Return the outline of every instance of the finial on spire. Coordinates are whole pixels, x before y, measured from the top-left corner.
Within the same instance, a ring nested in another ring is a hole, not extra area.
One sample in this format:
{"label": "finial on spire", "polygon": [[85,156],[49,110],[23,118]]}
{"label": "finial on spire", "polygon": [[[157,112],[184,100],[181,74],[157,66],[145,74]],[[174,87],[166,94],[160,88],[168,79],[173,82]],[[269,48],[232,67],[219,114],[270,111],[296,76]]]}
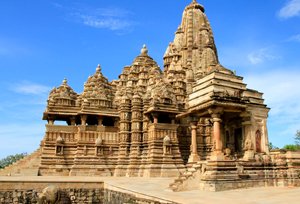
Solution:
{"label": "finial on spire", "polygon": [[148,55],[148,50],[145,44],[144,44],[142,49],[141,50],[141,55]]}
{"label": "finial on spire", "polygon": [[193,0],[192,3],[197,3],[197,0]]}
{"label": "finial on spire", "polygon": [[67,85],[67,79],[65,77],[63,80],[63,85]]}
{"label": "finial on spire", "polygon": [[96,69],[96,71],[97,73],[101,71],[101,67],[99,63]]}

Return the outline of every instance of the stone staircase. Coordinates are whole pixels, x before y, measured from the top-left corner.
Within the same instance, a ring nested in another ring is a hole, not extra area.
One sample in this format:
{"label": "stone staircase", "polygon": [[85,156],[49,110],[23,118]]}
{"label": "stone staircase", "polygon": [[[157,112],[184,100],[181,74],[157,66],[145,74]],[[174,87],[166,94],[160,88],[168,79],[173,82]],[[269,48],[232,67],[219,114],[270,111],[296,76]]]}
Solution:
{"label": "stone staircase", "polygon": [[172,183],[169,186],[170,189],[175,192],[182,191],[198,189],[199,188],[199,184],[203,170],[204,167],[205,169],[206,163],[205,161],[201,161],[196,163],[195,163],[187,166],[187,170],[183,173]]}
{"label": "stone staircase", "polygon": [[36,150],[36,151],[29,155],[8,166],[3,169],[0,169],[0,176],[38,176],[38,171],[41,160],[41,152],[40,148]]}

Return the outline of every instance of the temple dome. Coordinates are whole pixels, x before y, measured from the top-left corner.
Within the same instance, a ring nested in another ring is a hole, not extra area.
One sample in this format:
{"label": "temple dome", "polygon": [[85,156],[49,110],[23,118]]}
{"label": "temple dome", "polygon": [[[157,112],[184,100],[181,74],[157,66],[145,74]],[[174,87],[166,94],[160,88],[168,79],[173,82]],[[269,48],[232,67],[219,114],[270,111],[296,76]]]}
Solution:
{"label": "temple dome", "polygon": [[169,83],[165,80],[161,78],[162,79],[157,79],[157,81],[153,88],[148,90],[149,92],[150,98],[150,102],[151,100],[152,104],[160,103],[167,104],[176,104],[176,96],[174,92],[174,90],[170,83]]}
{"label": "temple dome", "polygon": [[[148,48],[144,44],[141,50],[141,52],[133,61],[133,63],[129,66],[124,67],[123,72],[119,76],[118,84],[117,89],[116,98],[121,98],[125,95],[131,99],[133,99],[134,93],[139,93],[140,98],[144,98],[145,94],[146,94],[147,90],[155,84],[155,77],[160,76],[161,78],[162,73],[158,65],[148,54]],[[116,103],[120,103],[119,99]]]}
{"label": "temple dome", "polygon": [[112,86],[111,86],[106,77],[104,77],[101,71],[101,66],[98,64],[97,68],[96,66],[96,71],[94,75],[90,76],[84,85],[84,90],[81,96],[82,96],[82,100],[90,102],[91,107],[92,106],[103,106],[107,107],[111,106],[111,103],[113,96]]}
{"label": "temple dome", "polygon": [[[48,104],[51,105],[74,105],[77,98],[77,93],[73,91],[73,90],[67,83],[67,79],[64,79],[59,87],[55,88],[52,89],[49,95],[48,100]],[[64,102],[62,100],[68,101],[66,103],[62,103]]]}

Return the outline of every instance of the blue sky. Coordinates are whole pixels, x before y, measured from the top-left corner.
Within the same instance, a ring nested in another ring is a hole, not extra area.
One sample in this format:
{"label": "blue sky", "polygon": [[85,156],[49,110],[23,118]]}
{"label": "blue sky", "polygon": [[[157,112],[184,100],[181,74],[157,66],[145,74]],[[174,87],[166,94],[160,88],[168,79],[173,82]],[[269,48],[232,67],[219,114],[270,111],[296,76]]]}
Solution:
{"label": "blue sky", "polygon": [[[126,0],[95,1],[91,0],[80,1],[54,0],[31,0],[27,1],[3,0],[0,4],[0,113],[0,158],[10,154],[35,151],[44,135],[44,127],[45,121],[41,120],[49,91],[52,87],[60,85],[64,77],[68,78],[69,83],[77,93],[82,93],[83,85],[89,75],[94,74],[97,64],[101,64],[103,72],[110,80],[116,79],[125,65],[130,65],[134,57],[138,55],[143,44],[147,44],[150,54],[162,68],[162,57],[169,42],[173,40],[174,34],[180,22],[183,9],[191,0],[176,1],[172,0],[154,1]],[[281,147],[285,144],[292,143],[296,130],[300,128],[300,18],[300,0],[198,0],[205,8],[213,29],[221,63],[229,69],[236,70],[237,74],[243,76],[249,88],[264,92],[264,98],[271,109],[268,124],[270,141],[277,146]]]}

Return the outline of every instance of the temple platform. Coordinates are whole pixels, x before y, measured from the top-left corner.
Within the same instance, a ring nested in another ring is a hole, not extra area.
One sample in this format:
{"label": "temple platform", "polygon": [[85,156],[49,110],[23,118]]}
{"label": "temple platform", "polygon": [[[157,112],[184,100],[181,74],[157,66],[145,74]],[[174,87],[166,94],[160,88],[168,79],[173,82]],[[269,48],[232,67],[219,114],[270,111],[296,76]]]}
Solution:
{"label": "temple platform", "polygon": [[134,196],[138,199],[144,199],[150,202],[150,200],[160,203],[185,203],[190,204],[213,203],[242,203],[246,204],[255,203],[297,203],[299,200],[300,188],[290,187],[272,187],[260,188],[242,189],[229,191],[215,192],[207,192],[196,190],[185,192],[173,192],[168,188],[168,184],[175,178],[154,178],[148,179],[142,178],[110,177],[61,177],[54,176],[50,177],[0,177],[0,192],[5,191],[4,187],[10,184],[14,187],[21,185],[31,184],[42,184],[49,185],[54,184],[64,186],[73,184],[77,185],[85,183],[85,187],[89,186],[95,188],[99,187],[100,188],[108,189],[112,192],[122,192],[123,195]]}

